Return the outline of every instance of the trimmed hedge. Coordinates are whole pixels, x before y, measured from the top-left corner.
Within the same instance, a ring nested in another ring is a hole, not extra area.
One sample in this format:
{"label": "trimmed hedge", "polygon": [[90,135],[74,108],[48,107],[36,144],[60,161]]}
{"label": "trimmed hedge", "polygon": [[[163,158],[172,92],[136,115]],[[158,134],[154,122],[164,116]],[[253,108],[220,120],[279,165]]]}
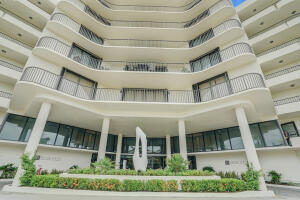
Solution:
{"label": "trimmed hedge", "polygon": [[88,168],[76,169],[68,170],[68,173],[73,174],[88,174],[107,175],[131,175],[150,176],[212,176],[216,174],[215,172],[204,171],[198,170],[187,170],[183,172],[181,172],[175,173],[168,170],[152,170],[150,169],[144,172],[145,171],[143,171],[139,173],[135,170],[111,170],[103,172],[102,170],[102,172],[95,170],[95,168],[90,167]]}
{"label": "trimmed hedge", "polygon": [[[72,189],[83,190],[113,191],[136,192],[140,191],[157,192],[178,192],[178,185],[177,181],[173,180],[172,181],[156,180],[140,181],[142,180],[125,180],[122,182],[118,180],[114,179],[102,179],[72,178],[59,177],[58,175],[42,175],[38,176],[34,176],[31,181],[31,184],[26,186],[48,188]],[[184,180],[180,183],[182,188],[182,192],[236,192],[249,190],[249,188],[255,188],[247,186],[249,184],[242,180],[232,179],[223,179],[219,180],[201,180],[197,181],[191,180]]]}

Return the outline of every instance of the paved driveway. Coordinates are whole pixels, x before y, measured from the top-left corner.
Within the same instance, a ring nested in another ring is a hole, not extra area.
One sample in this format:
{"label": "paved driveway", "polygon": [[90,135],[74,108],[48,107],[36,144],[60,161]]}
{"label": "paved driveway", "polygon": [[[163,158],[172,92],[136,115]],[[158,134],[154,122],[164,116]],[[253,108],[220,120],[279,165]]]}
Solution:
{"label": "paved driveway", "polygon": [[[140,200],[142,199],[138,197],[134,198],[130,197],[126,198],[122,197],[104,197],[76,196],[54,195],[43,195],[31,194],[9,193],[0,192],[0,200],[100,200],[98,199],[105,200]],[[275,192],[276,196],[275,198],[246,198],[242,200],[300,200],[300,190],[289,189],[285,189],[270,187],[268,188],[272,190]],[[186,200],[231,200],[229,199],[237,200],[241,200],[237,198],[190,198]],[[176,200],[181,198],[147,198],[143,197],[142,200]],[[0,190],[1,190],[4,185],[9,184],[11,183],[9,182],[0,182]]]}

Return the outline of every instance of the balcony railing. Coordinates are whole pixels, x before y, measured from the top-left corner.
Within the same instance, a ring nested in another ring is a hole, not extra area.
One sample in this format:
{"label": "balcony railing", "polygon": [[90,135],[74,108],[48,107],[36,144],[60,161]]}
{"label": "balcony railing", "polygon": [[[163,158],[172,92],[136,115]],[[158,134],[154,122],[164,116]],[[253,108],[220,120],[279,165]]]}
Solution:
{"label": "balcony railing", "polygon": [[[146,47],[153,47],[176,48],[188,48],[189,46],[189,42],[191,41],[175,41],[153,40],[144,40],[122,39],[109,39],[101,37],[102,40],[104,40],[104,45],[111,46],[123,46]],[[82,35],[86,38],[92,41],[90,37],[88,36],[91,34],[96,34],[85,28],[88,31],[80,31],[82,26],[83,25],[79,24],[73,20],[69,17],[61,13],[54,13],[51,17],[51,21],[57,22],[62,24],[70,28],[77,33],[81,34]],[[214,37],[223,33],[228,30],[235,28],[241,28],[241,24],[239,20],[233,19],[231,19],[226,21],[212,29]],[[213,38],[208,38],[207,40],[202,42],[203,43]],[[99,44],[98,40],[96,44]]]}
{"label": "balcony railing", "polygon": [[17,43],[17,44],[22,46],[23,47],[28,48],[26,49],[32,50],[32,47],[27,44],[24,43],[12,38],[9,36],[1,32],[0,33],[0,37],[1,37],[12,42]]}
{"label": "balcony railing", "polygon": [[23,70],[21,67],[17,66],[2,60],[0,60],[0,65],[7,68],[20,72],[24,71]]}
{"label": "balcony railing", "polygon": [[293,96],[295,97],[291,97],[275,101],[274,100],[274,105],[277,106],[288,104],[298,102],[300,102],[300,96]]}
{"label": "balcony railing", "polygon": [[29,67],[25,69],[20,81],[30,82],[50,88],[85,100],[117,102],[127,101],[144,102],[153,102],[176,103],[196,103],[205,102],[224,97],[244,91],[256,88],[265,88],[265,84],[261,75],[254,73],[246,74],[241,76],[216,85],[214,86],[199,90],[187,90],[183,91],[177,90],[145,89],[128,89],[130,88],[122,89],[98,88],[86,87],[63,77],[40,68],[33,67]]}
{"label": "balcony railing", "polygon": [[75,4],[77,7],[101,23],[108,26],[134,27],[146,27],[167,28],[188,28],[198,23],[209,16],[213,15],[214,14],[223,8],[228,7],[233,7],[232,3],[228,0],[221,0],[205,11],[193,19],[185,22],[167,22],[145,21],[133,21],[117,20],[113,20],[105,18],[98,14],[93,10],[89,7],[87,6],[83,3],[77,0],[68,0]]}
{"label": "balcony railing", "polygon": [[300,70],[300,65],[295,65],[297,66],[290,67],[286,69],[281,70],[267,75],[265,77],[266,81],[267,80],[277,77],[290,73]]}
{"label": "balcony railing", "polygon": [[[191,72],[191,66],[187,63],[166,63],[144,62],[128,62],[118,61],[114,62],[110,61],[103,61],[98,67],[92,69],[101,70],[126,71],[137,71],[160,72]],[[71,59],[70,56],[71,46],[68,45],[54,38],[50,37],[41,37],[36,46],[39,47],[51,50],[63,56]],[[221,62],[226,61],[235,57],[247,54],[253,54],[252,48],[249,44],[245,43],[238,43],[224,49],[219,52],[221,58]],[[215,66],[218,62],[202,70]],[[92,68],[92,67],[83,63],[80,63],[88,67]],[[77,62],[79,60],[73,60]]]}
{"label": "balcony railing", "polygon": [[178,12],[182,12],[187,11],[194,7],[202,1],[203,0],[193,0],[187,4],[183,6],[177,6],[179,7],[171,6],[155,6],[131,5],[119,5],[111,3],[105,0],[98,0],[98,2],[102,4],[104,6],[113,10],[126,10],[145,11],[161,11]]}
{"label": "balcony railing", "polygon": [[0,92],[0,97],[6,98],[9,99],[11,98],[12,94],[7,92],[1,91]]}
{"label": "balcony railing", "polygon": [[270,49],[259,54],[257,54],[257,57],[259,57],[273,52],[281,49],[286,47],[300,42],[300,38],[298,38],[287,42],[283,44]]}

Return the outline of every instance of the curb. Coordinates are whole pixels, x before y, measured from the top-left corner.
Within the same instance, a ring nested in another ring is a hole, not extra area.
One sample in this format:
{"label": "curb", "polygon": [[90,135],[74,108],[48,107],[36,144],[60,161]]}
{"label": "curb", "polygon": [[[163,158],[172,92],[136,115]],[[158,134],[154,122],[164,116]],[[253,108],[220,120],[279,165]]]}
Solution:
{"label": "curb", "polygon": [[235,193],[194,193],[172,192],[120,192],[98,191],[79,190],[65,189],[42,188],[20,187],[15,187],[8,185],[3,187],[2,191],[4,192],[23,193],[40,194],[71,195],[91,196],[114,197],[161,197],[159,198],[166,197],[171,198],[180,197],[181,199],[186,198],[208,198],[212,197],[223,198],[233,198],[268,197],[273,197],[275,196],[273,191],[250,191]]}
{"label": "curb", "polygon": [[291,186],[279,185],[271,184],[267,184],[268,187],[272,187],[285,189],[289,189],[300,190],[300,187],[295,186]]}
{"label": "curb", "polygon": [[0,182],[12,182],[14,180],[12,179],[0,179]]}

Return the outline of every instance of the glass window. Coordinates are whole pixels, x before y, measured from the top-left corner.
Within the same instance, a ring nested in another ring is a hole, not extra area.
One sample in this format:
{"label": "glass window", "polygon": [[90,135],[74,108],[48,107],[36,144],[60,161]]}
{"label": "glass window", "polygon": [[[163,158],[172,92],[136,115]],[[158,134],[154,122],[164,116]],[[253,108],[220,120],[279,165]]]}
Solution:
{"label": "glass window", "polygon": [[299,136],[299,135],[298,131],[294,122],[288,122],[290,123],[286,123],[281,125],[283,130],[284,131],[290,135],[291,137],[295,137]]}
{"label": "glass window", "polygon": [[80,128],[73,128],[73,130],[72,135],[70,143],[70,147],[77,148],[82,148],[83,141],[84,137],[84,134],[85,130]]}
{"label": "glass window", "polygon": [[152,154],[153,150],[152,141],[151,139],[147,139],[147,152],[148,154]]}
{"label": "glass window", "polygon": [[193,72],[204,70],[221,62],[221,60],[220,53],[218,49],[217,49],[213,51],[192,61],[190,63]]}
{"label": "glass window", "polygon": [[208,132],[204,132],[204,136],[205,150],[208,151],[215,151],[217,150],[217,146],[215,138],[215,135],[213,131],[206,131]]}
{"label": "glass window", "polygon": [[[133,156],[123,155],[121,157],[120,165],[120,169],[134,169],[133,160],[132,161]],[[126,167],[123,166],[124,162],[125,159],[126,161]]]}
{"label": "glass window", "polygon": [[96,132],[94,132],[96,131],[86,130],[84,140],[83,147],[84,149],[93,150],[95,140]]}
{"label": "glass window", "polygon": [[256,148],[264,147],[264,142],[262,136],[260,132],[259,125],[257,124],[253,124],[251,125],[250,126],[250,127],[252,138]]}
{"label": "glass window", "polygon": [[179,146],[179,136],[173,136],[175,137],[171,137],[171,153],[173,154],[180,153]]}
{"label": "glass window", "polygon": [[232,147],[233,150],[238,149],[243,149],[244,147],[240,132],[239,127],[228,128],[231,143]]}
{"label": "glass window", "polygon": [[64,125],[60,125],[60,126],[57,136],[55,143],[56,146],[62,146],[66,147],[68,146],[70,141],[73,128],[70,126]]}
{"label": "glass window", "polygon": [[266,122],[260,123],[260,128],[262,132],[265,142],[267,147],[278,146],[280,146],[285,145],[285,141],[280,129],[279,128],[277,121],[268,121],[270,122]]}
{"label": "glass window", "polygon": [[192,134],[188,134],[187,136],[186,134],[186,139],[187,151],[188,153],[193,152],[194,152],[193,145],[193,135]]}
{"label": "glass window", "polygon": [[228,132],[228,130],[226,129],[219,129],[221,130],[216,130],[215,132],[217,140],[218,150],[231,150],[231,146],[229,137]]}
{"label": "glass window", "polygon": [[107,142],[106,151],[109,152],[116,152],[117,140],[117,136],[115,135],[108,134]]}
{"label": "glass window", "polygon": [[99,67],[101,63],[101,59],[93,55],[79,47],[75,45],[73,45],[71,50],[70,53],[69,57],[75,61],[80,63],[86,66],[88,66],[95,69]]}
{"label": "glass window", "polygon": [[125,137],[124,139],[123,137],[122,149],[122,153],[127,153],[134,154],[135,148],[136,138],[132,137]]}
{"label": "glass window", "polygon": [[193,134],[193,138],[194,152],[201,152],[205,151],[204,143],[203,138],[203,134],[201,133],[195,133],[197,134]]}
{"label": "glass window", "polygon": [[54,144],[57,134],[59,128],[59,124],[57,123],[51,122],[47,122],[45,126],[45,128],[40,141],[40,144],[54,145]]}
{"label": "glass window", "polygon": [[165,139],[159,138],[152,138],[153,154],[164,154],[165,152]]}
{"label": "glass window", "polygon": [[102,133],[98,132],[97,133],[95,140],[94,150],[98,150],[99,148],[101,136],[101,134]]}
{"label": "glass window", "polygon": [[0,139],[3,140],[19,141],[20,136],[26,123],[27,119],[26,117],[10,114],[9,114],[3,127],[0,134]]}
{"label": "glass window", "polygon": [[27,122],[19,140],[20,141],[24,142],[28,142],[32,130],[36,120],[32,118],[29,118],[27,121]]}

